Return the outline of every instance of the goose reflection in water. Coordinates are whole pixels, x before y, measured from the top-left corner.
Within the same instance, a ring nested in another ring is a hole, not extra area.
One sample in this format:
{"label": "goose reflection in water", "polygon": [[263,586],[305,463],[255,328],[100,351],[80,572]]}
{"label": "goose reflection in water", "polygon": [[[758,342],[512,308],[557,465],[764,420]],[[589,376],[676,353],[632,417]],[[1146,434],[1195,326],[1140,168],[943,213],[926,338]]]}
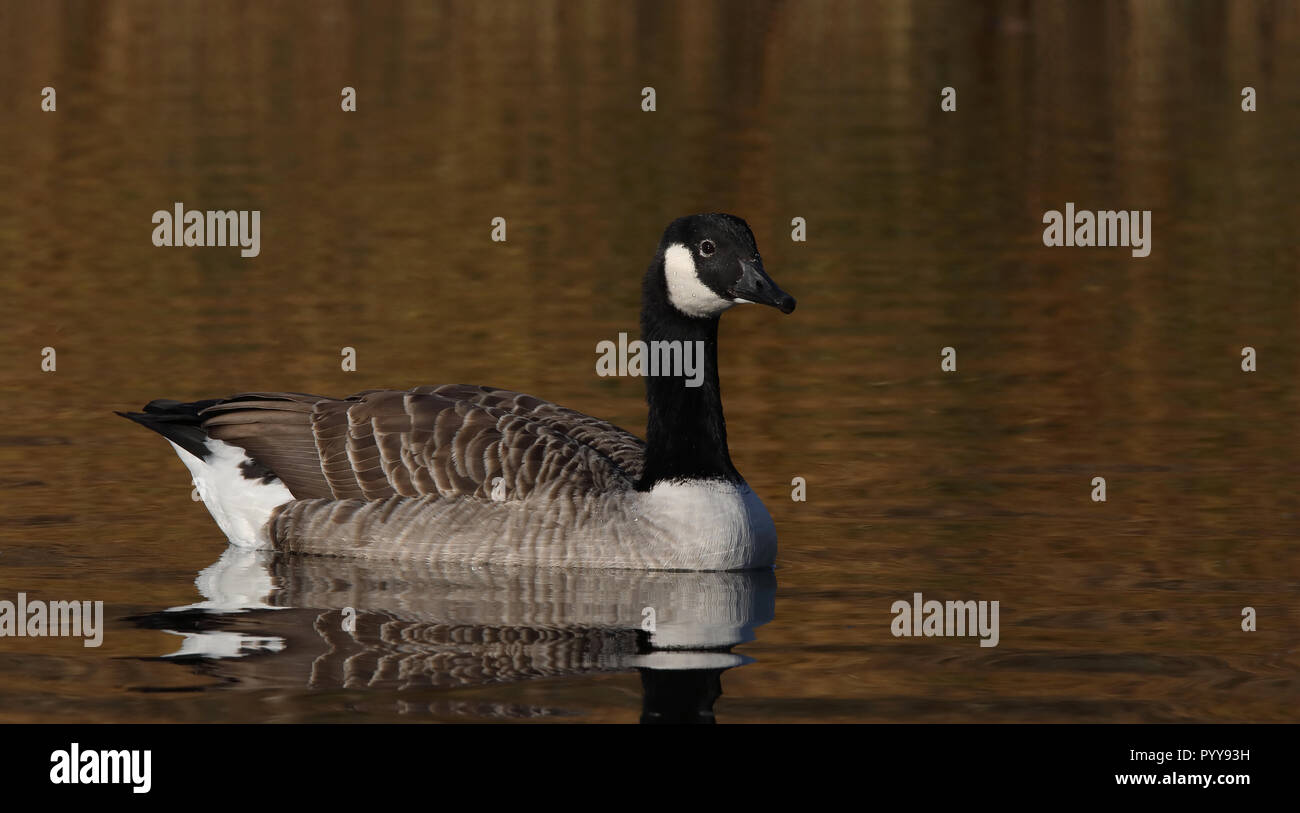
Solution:
{"label": "goose reflection in water", "polygon": [[[485,568],[282,554],[230,547],[195,579],[203,601],[135,619],[137,623],[184,637],[179,649],[165,657],[245,688],[301,686],[324,689],[446,689],[639,670],[643,689],[642,722],[711,722],[724,671],[751,661],[731,648],[753,639],[755,629],[773,618],[776,580],[771,570],[740,572],[670,572]],[[478,716],[531,716],[536,709],[454,703],[444,707]]]}

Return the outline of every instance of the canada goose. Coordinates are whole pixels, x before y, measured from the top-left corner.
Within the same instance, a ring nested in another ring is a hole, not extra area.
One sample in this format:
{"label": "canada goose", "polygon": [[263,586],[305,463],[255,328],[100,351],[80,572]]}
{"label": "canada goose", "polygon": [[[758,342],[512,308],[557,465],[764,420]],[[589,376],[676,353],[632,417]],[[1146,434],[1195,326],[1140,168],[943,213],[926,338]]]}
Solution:
{"label": "canada goose", "polygon": [[717,335],[720,313],[739,303],[762,303],[790,314],[796,302],[766,275],[751,232],[744,220],[728,214],[698,214],[670,223],[643,281],[641,324],[643,341],[701,342],[704,378],[693,383],[671,369],[646,377],[648,416],[646,443],[612,424],[525,394],[483,386],[455,385],[364,391],[343,400],[296,393],[250,393],[189,403],[155,399],[140,413],[120,413],[167,438],[192,474],[200,495],[228,539],[237,546],[297,552],[460,563],[691,570],[736,570],[772,566],[777,538],[769,513],[735,468],[729,456],[717,369]]}

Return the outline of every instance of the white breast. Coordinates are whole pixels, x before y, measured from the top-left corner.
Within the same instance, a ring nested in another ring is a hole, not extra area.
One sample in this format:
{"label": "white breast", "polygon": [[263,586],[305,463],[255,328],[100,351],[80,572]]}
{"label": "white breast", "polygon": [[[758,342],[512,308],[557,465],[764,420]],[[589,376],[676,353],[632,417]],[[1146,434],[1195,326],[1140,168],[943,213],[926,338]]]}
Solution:
{"label": "white breast", "polygon": [[760,499],[747,484],[736,484],[712,480],[660,482],[642,496],[640,508],[641,519],[655,526],[685,562],[693,560],[710,569],[724,570],[769,567],[774,564],[776,549],[776,531],[770,515]]}

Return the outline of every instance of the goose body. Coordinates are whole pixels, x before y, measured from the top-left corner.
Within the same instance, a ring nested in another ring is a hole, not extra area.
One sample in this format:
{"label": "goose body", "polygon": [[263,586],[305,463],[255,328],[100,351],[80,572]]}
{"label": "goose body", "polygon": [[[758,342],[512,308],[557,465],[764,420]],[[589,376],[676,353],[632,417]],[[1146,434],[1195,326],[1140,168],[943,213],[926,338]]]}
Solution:
{"label": "goose body", "polygon": [[450,385],[364,392],[342,399],[294,393],[249,393],[199,402],[153,401],[142,412],[122,414],[168,438],[192,475],[199,494],[229,540],[240,547],[444,563],[730,571],[772,566],[777,538],[769,512],[731,464],[717,376],[717,331],[719,314],[736,303],[761,302],[789,312],[795,303],[766,276],[749,229],[741,219],[719,214],[681,218],[669,226],[643,283],[642,336],[646,341],[699,341],[703,349],[704,377],[693,384],[672,371],[646,378],[649,415],[646,442],[606,421],[521,393],[484,386]]}

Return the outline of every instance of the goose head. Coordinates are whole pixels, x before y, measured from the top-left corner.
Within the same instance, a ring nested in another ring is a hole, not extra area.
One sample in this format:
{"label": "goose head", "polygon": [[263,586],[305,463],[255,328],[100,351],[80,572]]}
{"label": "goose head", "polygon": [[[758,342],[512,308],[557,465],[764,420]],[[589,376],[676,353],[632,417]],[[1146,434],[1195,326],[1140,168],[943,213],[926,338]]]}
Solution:
{"label": "goose head", "polygon": [[668,226],[661,241],[653,273],[660,271],[668,302],[678,312],[690,318],[713,318],[737,304],[767,304],[787,314],[795,310],[796,300],[781,289],[765,272],[752,232],[744,220],[728,213],[694,214],[677,219]]}

